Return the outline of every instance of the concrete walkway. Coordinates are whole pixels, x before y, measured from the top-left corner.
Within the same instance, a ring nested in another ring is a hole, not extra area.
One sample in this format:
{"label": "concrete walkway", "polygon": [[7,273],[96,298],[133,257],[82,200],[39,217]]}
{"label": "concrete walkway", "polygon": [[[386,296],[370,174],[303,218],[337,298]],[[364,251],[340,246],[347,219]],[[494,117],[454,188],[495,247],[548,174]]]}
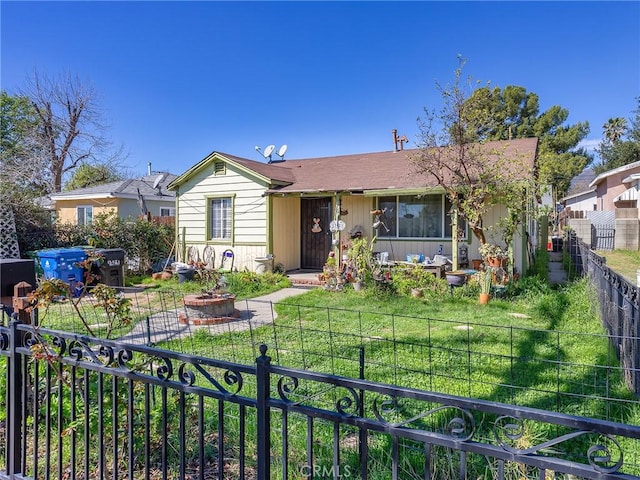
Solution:
{"label": "concrete walkway", "polygon": [[138,322],[130,332],[117,340],[137,345],[150,345],[172,340],[176,340],[190,336],[200,329],[205,329],[211,334],[241,331],[271,323],[277,317],[272,305],[286,299],[307,292],[313,286],[301,285],[282,289],[267,295],[250,299],[239,300],[235,302],[235,308],[239,311],[240,317],[227,322],[209,325],[195,325],[179,323],[178,315],[182,309],[178,309],[157,313],[142,321]]}
{"label": "concrete walkway", "polygon": [[552,286],[555,285],[563,285],[567,283],[568,279],[567,273],[562,262],[563,254],[562,252],[549,252],[548,275],[549,282]]}

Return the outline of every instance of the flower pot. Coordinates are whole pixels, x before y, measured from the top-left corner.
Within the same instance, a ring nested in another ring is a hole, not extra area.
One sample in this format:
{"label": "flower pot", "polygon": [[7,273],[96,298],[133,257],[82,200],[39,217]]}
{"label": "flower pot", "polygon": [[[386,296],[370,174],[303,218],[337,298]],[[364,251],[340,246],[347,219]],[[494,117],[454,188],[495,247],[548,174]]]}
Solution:
{"label": "flower pot", "polygon": [[479,296],[479,303],[482,304],[487,304],[489,303],[490,295],[486,293],[480,293]]}
{"label": "flower pot", "polygon": [[352,283],[354,284],[353,285],[354,291],[361,291],[363,287],[363,286],[362,282],[357,281]]}
{"label": "flower pot", "polygon": [[481,266],[483,262],[482,259],[472,259],[472,263],[474,271],[475,270],[480,270]]}
{"label": "flower pot", "polygon": [[501,267],[504,268],[507,266],[507,260],[508,259],[504,258],[490,257],[492,258],[487,258],[486,261],[490,267],[499,268]]}

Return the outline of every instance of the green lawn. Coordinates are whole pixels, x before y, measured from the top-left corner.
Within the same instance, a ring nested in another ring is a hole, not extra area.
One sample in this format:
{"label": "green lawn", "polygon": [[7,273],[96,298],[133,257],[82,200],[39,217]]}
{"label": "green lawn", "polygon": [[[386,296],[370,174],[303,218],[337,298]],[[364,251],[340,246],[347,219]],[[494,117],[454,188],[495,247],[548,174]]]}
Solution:
{"label": "green lawn", "polygon": [[622,250],[616,250],[612,251],[597,251],[596,253],[606,258],[606,264],[612,269],[627,279],[632,285],[636,285],[637,279],[637,272],[640,268],[640,251]]}
{"label": "green lawn", "polygon": [[492,300],[488,306],[479,306],[476,297],[466,297],[459,292],[436,299],[421,299],[384,295],[370,289],[364,292],[328,292],[317,289],[276,305],[278,316],[274,324],[248,331],[212,336],[205,331],[197,332],[191,347],[199,354],[241,363],[252,363],[257,355],[257,344],[266,343],[274,362],[286,366],[353,377],[358,377],[360,348],[364,347],[366,364],[365,377],[370,380],[464,396],[517,404],[581,415],[640,424],[639,406],[623,383],[617,360],[594,313],[586,281],[578,281],[559,291],[540,286],[510,300]]}

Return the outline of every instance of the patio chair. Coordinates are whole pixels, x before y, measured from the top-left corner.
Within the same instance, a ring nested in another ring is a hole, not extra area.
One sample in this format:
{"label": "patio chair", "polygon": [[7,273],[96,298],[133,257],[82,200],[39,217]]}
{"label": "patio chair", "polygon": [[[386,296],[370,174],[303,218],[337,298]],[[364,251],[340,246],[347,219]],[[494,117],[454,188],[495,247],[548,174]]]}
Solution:
{"label": "patio chair", "polygon": [[219,271],[224,272],[230,272],[233,270],[234,260],[234,252],[230,249],[226,249],[222,254]]}

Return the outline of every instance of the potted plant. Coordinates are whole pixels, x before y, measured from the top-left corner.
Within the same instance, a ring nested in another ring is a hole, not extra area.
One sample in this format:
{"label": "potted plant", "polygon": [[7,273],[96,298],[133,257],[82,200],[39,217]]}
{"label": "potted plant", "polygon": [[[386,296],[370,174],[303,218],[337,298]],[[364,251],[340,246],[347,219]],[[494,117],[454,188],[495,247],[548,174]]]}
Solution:
{"label": "potted plant", "polygon": [[492,267],[502,267],[506,266],[506,262],[508,257],[506,250],[497,244],[485,243],[480,246],[479,252],[482,257],[484,261],[485,265]]}
{"label": "potted plant", "polygon": [[492,282],[492,277],[493,273],[492,268],[487,266],[484,271],[479,273],[479,284],[480,288],[479,301],[480,304],[486,304],[489,302],[491,290]]}

